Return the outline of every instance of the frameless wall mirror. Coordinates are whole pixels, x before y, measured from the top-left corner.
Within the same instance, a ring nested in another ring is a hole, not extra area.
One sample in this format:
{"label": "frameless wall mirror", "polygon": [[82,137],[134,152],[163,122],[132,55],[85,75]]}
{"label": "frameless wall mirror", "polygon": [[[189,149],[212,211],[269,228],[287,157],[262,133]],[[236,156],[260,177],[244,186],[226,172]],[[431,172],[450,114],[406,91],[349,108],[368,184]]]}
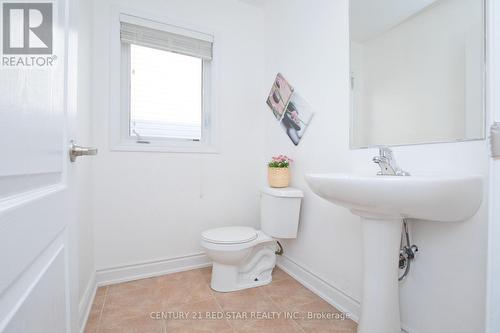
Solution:
{"label": "frameless wall mirror", "polygon": [[484,45],[484,1],[479,0],[350,0],[351,86],[351,148],[358,148],[383,145],[401,145],[483,139],[485,128],[484,95],[485,76]]}

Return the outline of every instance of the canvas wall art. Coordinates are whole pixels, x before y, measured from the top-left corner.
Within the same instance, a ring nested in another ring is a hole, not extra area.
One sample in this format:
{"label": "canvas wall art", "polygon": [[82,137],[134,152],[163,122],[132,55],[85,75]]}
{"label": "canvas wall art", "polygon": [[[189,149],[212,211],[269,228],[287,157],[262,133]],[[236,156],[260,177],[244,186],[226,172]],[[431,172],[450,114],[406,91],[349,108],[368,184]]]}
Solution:
{"label": "canvas wall art", "polygon": [[278,73],[272,87],[268,97],[267,102],[277,120],[280,121],[281,126],[294,145],[298,145],[302,138],[313,116],[312,110],[310,106],[294,89],[284,77],[282,74]]}
{"label": "canvas wall art", "polygon": [[298,145],[304,134],[313,116],[312,110],[309,104],[298,94],[294,93],[291,98],[287,106],[286,111],[281,121],[281,125],[290,139],[294,144],[294,145]]}
{"label": "canvas wall art", "polygon": [[283,116],[289,101],[293,93],[294,89],[287,81],[282,74],[278,73],[272,87],[267,100],[267,103],[271,109],[276,119],[280,120]]}

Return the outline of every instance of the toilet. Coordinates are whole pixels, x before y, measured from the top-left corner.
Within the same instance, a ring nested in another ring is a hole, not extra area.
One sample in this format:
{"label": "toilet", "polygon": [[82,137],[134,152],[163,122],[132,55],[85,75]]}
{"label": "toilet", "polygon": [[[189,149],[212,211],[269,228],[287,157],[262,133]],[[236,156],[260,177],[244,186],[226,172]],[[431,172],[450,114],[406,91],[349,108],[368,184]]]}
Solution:
{"label": "toilet", "polygon": [[264,188],[261,192],[260,208],[261,212],[260,217],[261,230],[256,230],[252,227],[240,226],[234,226],[212,229],[204,231],[201,236],[201,244],[207,255],[213,262],[211,281],[211,288],[220,292],[230,292],[269,284],[272,280],[272,271],[276,263],[277,239],[289,239],[296,238],[298,227],[301,202],[303,197],[302,191],[292,188]]}

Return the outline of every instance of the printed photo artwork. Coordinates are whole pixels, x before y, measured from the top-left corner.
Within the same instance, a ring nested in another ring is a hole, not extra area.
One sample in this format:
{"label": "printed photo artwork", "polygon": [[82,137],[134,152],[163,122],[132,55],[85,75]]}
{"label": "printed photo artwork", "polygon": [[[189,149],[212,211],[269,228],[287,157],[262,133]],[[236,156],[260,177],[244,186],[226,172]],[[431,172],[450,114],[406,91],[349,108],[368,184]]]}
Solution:
{"label": "printed photo artwork", "polygon": [[294,145],[298,145],[304,134],[313,116],[313,113],[310,106],[301,96],[294,92],[289,102],[285,113],[281,121],[281,125],[290,139],[294,144]]}
{"label": "printed photo artwork", "polygon": [[310,106],[299,94],[295,92],[293,87],[288,82],[281,73],[278,73],[272,87],[267,99],[267,103],[277,120],[280,121],[281,126],[292,142],[297,146],[304,135],[304,134],[313,116],[312,110]]}
{"label": "printed photo artwork", "polygon": [[276,119],[281,120],[294,90],[292,86],[285,79],[282,74],[278,73],[272,87],[267,100],[267,103],[271,109]]}

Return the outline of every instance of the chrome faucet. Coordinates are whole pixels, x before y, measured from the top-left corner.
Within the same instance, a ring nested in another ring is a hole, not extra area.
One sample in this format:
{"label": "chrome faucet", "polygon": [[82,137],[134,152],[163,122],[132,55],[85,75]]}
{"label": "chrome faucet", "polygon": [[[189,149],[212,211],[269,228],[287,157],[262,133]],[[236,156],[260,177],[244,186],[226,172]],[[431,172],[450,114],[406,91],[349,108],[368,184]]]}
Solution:
{"label": "chrome faucet", "polygon": [[387,147],[379,147],[379,156],[375,156],[372,161],[380,166],[381,171],[378,172],[377,175],[383,175],[404,176],[410,176],[410,174],[399,167],[398,167],[394,158],[393,153],[391,149]]}

